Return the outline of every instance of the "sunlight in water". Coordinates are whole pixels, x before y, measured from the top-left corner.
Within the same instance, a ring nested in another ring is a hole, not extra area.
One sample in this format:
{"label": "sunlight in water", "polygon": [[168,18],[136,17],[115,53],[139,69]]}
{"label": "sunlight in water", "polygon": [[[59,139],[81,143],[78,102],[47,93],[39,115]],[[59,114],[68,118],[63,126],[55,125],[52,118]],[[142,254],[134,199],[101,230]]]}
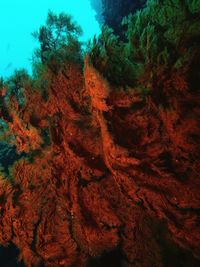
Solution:
{"label": "sunlight in water", "polygon": [[81,0],[77,1],[71,0],[28,0],[0,0],[0,7],[1,14],[0,19],[0,34],[1,38],[0,43],[1,58],[0,63],[0,76],[7,76],[13,73],[13,70],[17,68],[25,68],[31,71],[31,55],[33,54],[33,50],[37,47],[37,43],[32,36],[31,33],[38,29],[42,25],[44,25],[48,11],[49,9],[57,13],[64,12],[72,15],[75,21],[82,27],[83,31],[82,39],[85,41],[93,37],[93,35],[99,32],[99,26],[95,18],[95,12],[91,7],[89,0]]}

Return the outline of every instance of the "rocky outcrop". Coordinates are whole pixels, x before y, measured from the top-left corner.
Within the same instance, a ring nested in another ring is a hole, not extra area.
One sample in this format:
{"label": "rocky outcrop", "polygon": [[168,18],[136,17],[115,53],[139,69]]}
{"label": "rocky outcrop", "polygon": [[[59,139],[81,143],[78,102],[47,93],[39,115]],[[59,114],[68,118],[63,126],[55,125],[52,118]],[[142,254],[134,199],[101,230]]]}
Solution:
{"label": "rocky outcrop", "polygon": [[102,0],[90,0],[91,4],[91,6],[96,12],[96,19],[101,26],[104,23],[103,12]]}
{"label": "rocky outcrop", "polygon": [[143,8],[146,2],[146,0],[133,0],[135,1],[129,0],[91,0],[91,4],[97,14],[97,21],[101,24],[103,23],[107,25],[114,30],[114,33],[122,38],[124,38],[123,33],[123,28],[121,24],[123,17],[127,16],[131,13],[134,13],[139,9]]}

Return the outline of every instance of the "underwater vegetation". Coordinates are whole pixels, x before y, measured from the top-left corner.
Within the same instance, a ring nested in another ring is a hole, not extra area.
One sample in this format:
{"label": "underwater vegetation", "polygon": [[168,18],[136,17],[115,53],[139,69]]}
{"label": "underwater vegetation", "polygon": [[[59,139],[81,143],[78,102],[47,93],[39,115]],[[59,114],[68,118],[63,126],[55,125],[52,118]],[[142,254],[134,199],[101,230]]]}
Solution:
{"label": "underwater vegetation", "polygon": [[0,188],[0,244],[5,247],[14,244],[19,250],[19,259],[28,267],[93,267],[97,266],[134,267],[198,267],[200,263],[200,207],[199,150],[200,126],[198,122],[200,111],[199,85],[200,81],[200,2],[196,0],[148,0],[145,6],[141,0],[142,8],[122,19],[123,37],[116,35],[117,31],[104,24],[101,34],[88,43],[87,51],[83,50],[79,37],[82,31],[69,15],[49,12],[46,23],[34,35],[40,45],[33,57],[33,77],[24,70],[18,70],[7,80],[1,79],[0,88],[1,141],[0,146],[1,171]]}

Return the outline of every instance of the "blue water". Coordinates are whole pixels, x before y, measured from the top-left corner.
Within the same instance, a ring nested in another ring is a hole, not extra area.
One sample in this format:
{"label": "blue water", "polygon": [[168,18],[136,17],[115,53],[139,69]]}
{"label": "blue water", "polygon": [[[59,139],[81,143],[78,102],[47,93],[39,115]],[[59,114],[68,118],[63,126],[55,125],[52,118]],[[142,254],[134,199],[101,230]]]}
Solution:
{"label": "blue water", "polygon": [[90,0],[18,0],[0,0],[0,76],[6,77],[12,74],[15,68],[26,68],[31,74],[31,58],[34,50],[38,45],[32,36],[31,33],[38,29],[41,25],[45,24],[46,17],[49,9],[56,13],[63,12],[67,13],[73,16],[74,20],[82,27],[83,33],[82,40],[85,41],[93,37],[94,34],[98,34],[100,30],[99,25],[95,18],[95,12],[91,7]]}

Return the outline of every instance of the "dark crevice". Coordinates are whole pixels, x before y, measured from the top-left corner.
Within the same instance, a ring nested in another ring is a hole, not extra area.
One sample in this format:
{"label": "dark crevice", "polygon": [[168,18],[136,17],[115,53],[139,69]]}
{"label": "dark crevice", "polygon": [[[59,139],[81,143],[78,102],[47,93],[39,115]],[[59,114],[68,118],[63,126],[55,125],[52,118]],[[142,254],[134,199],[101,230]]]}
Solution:
{"label": "dark crevice", "polygon": [[123,257],[121,253],[119,252],[121,251],[117,249],[112,251],[103,253],[100,257],[94,258],[88,261],[87,267],[122,267],[122,263]]}
{"label": "dark crevice", "polygon": [[26,266],[22,263],[18,262],[18,260],[17,258],[19,254],[19,250],[12,244],[7,247],[4,247],[0,246],[0,266],[3,267],[24,267]]}

